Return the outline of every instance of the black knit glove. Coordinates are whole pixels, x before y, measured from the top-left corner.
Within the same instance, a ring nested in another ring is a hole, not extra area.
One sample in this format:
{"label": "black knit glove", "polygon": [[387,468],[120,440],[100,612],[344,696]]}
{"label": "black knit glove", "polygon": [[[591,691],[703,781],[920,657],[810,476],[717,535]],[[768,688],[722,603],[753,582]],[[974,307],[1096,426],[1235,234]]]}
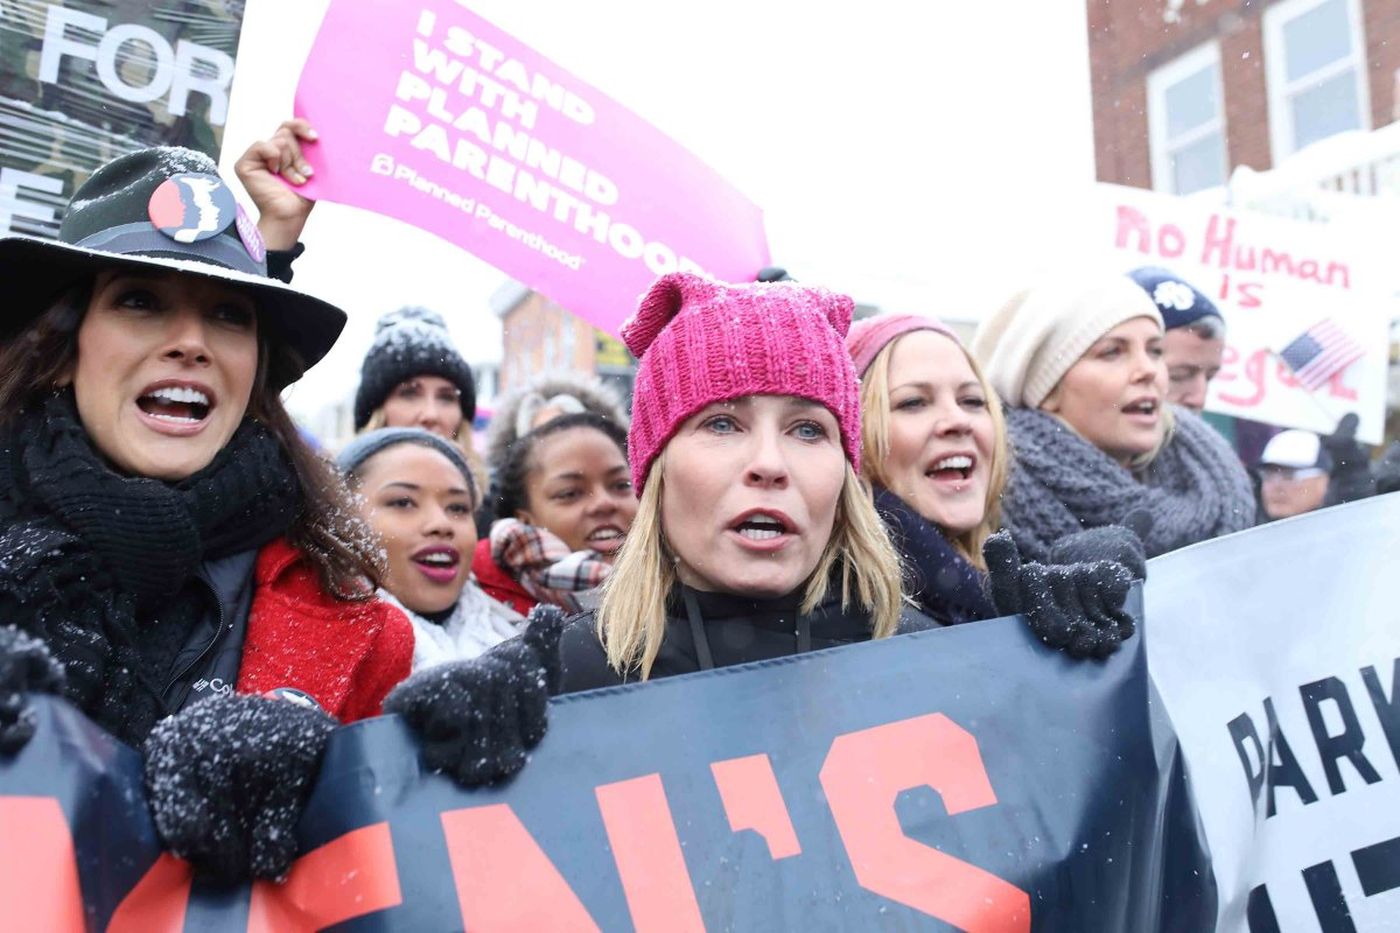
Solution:
{"label": "black knit glove", "polygon": [[147,738],[145,779],[156,827],[167,848],[215,880],[227,884],[255,878],[277,878],[286,873],[296,854],[295,828],[318,773],[324,747],[337,722],[325,713],[287,700],[232,694],[209,697],[158,723]]}
{"label": "black knit glove", "polygon": [[1002,531],[988,538],[982,551],[988,567],[991,594],[998,611],[1004,614],[1024,614],[1032,631],[1045,644],[1077,658],[1104,658],[1116,651],[1135,629],[1131,615],[1123,608],[1132,583],[1130,571],[1121,563],[1105,560],[1065,565],[1022,564],[1018,548],[1008,532]]}
{"label": "black knit glove", "polygon": [[1377,494],[1386,494],[1400,490],[1400,441],[1392,441],[1386,448],[1382,456],[1376,464],[1374,473]]}
{"label": "black knit glove", "polygon": [[541,604],[531,610],[525,634],[501,643],[475,659],[438,665],[419,672],[395,688],[384,702],[384,712],[401,715],[420,738],[425,763],[430,770],[448,774],[461,785],[469,787],[499,781],[514,775],[526,763],[527,751],[543,739],[547,726],[547,700],[558,688],[560,673],[558,643],[564,620],[561,609]]}
{"label": "black knit glove", "polygon": [[1151,530],[1153,520],[1149,512],[1139,510],[1126,517],[1124,525],[1108,525],[1087,529],[1067,535],[1052,545],[1048,563],[1058,565],[1065,565],[1103,561],[1115,562],[1124,566],[1134,580],[1146,580],[1146,556],[1142,538]]}
{"label": "black knit glove", "polygon": [[33,735],[36,727],[35,714],[26,701],[31,693],[63,694],[64,672],[62,667],[51,655],[45,643],[13,626],[0,627],[0,754],[13,754],[23,747]]}
{"label": "black knit glove", "polygon": [[1368,448],[1360,443],[1355,436],[1360,417],[1355,413],[1348,413],[1341,418],[1332,434],[1321,437],[1321,445],[1328,452],[1332,461],[1325,504],[1336,505],[1369,497],[1376,493],[1376,482],[1371,473]]}

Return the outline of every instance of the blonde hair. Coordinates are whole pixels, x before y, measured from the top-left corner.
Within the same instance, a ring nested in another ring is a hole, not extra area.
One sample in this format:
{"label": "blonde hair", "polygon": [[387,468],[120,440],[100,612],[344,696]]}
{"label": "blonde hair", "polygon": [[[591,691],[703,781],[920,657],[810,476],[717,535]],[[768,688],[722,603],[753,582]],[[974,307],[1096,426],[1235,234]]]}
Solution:
{"label": "blonde hair", "polygon": [[[983,392],[994,432],[993,446],[982,522],[962,534],[951,534],[940,528],[958,553],[976,568],[986,570],[981,548],[988,537],[1000,527],[1002,497],[1009,475],[1011,452],[1003,410],[997,395],[988,383],[978,363],[967,350],[958,344]],[[890,450],[891,408],[889,378],[890,361],[895,347],[907,334],[889,342],[875,357],[862,379],[861,394],[862,424],[862,462],[866,478],[891,489],[889,475],[885,469]]]}
{"label": "blonde hair", "polygon": [[[606,650],[609,665],[620,674],[636,672],[641,680],[648,679],[666,633],[666,601],[677,580],[674,556],[670,554],[662,529],[661,500],[665,481],[664,452],[654,462],[626,541],[608,578],[596,616],[596,631]],[[902,607],[900,560],[863,484],[847,460],[832,533],[812,575],[807,579],[800,612],[809,613],[826,598],[832,577],[839,565],[842,608],[847,608],[853,599],[871,614],[873,639],[886,637],[896,632]]]}
{"label": "blonde hair", "polygon": [[[471,444],[471,422],[464,418],[454,435],[446,438],[461,450],[469,468],[475,489],[472,506],[474,510],[481,507],[484,502],[489,482],[489,477],[483,459]],[[387,418],[382,405],[372,412],[364,427],[356,432],[357,436],[387,427]]]}

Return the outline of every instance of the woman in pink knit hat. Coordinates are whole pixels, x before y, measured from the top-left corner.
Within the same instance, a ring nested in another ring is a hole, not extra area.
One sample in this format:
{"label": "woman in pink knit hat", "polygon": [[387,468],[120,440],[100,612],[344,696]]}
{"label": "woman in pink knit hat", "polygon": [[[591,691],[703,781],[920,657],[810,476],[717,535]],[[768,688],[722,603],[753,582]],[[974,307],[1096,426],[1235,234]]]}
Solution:
{"label": "woman in pink knit hat", "polygon": [[632,479],[640,498],[636,518],[597,609],[572,621],[561,641],[562,690],[569,692],[770,658],[931,627],[932,621],[902,605],[899,560],[858,477],[861,433],[857,379],[843,341],[854,308],[850,298],[790,282],[728,285],[681,272],[657,280],[622,333],[639,362],[629,440]]}
{"label": "woman in pink knit hat", "polygon": [[945,626],[1024,611],[1033,631],[1048,644],[1078,656],[1105,656],[1133,631],[1123,610],[1126,593],[1123,571],[1142,576],[1141,544],[1129,530],[1118,528],[1067,537],[1045,564],[1023,564],[1003,534],[999,536],[1000,506],[1012,460],[1003,413],[997,397],[974,360],[949,328],[933,319],[911,315],[885,315],[866,319],[853,326],[846,341],[861,383],[864,474],[873,487],[875,505],[905,563],[908,594],[922,611]]}

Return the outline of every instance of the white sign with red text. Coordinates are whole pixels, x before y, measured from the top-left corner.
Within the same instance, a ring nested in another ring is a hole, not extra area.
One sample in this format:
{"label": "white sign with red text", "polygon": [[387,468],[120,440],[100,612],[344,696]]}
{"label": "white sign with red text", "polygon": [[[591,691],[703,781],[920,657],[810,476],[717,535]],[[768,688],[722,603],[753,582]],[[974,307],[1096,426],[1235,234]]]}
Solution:
{"label": "white sign with red text", "polygon": [[[1140,266],[1160,266],[1175,272],[1212,298],[1227,322],[1227,343],[1221,372],[1211,384],[1206,410],[1274,424],[1329,433],[1345,412],[1359,414],[1358,438],[1378,444],[1383,434],[1390,323],[1395,300],[1386,292],[1383,257],[1375,245],[1343,225],[1307,223],[1254,212],[1235,210],[1141,189],[1098,184],[1089,216],[1092,251],[1109,250],[1113,263],[1126,271]],[[1323,320],[1331,320],[1366,350],[1366,354],[1312,393],[1300,387],[1277,353],[1287,343]]]}

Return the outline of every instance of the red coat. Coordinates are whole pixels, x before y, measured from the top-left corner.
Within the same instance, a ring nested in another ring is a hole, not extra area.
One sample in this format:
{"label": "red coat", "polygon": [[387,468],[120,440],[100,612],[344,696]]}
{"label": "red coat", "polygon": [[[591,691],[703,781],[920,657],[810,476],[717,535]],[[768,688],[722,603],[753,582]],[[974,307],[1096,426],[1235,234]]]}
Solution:
{"label": "red coat", "polygon": [[281,687],[293,687],[313,696],[325,711],[345,723],[378,715],[387,692],[410,674],[414,640],[411,624],[401,612],[383,601],[353,602],[338,599],[326,593],[312,564],[285,539],[279,538],[262,549],[255,564],[255,586],[237,685],[239,693],[260,694]]}
{"label": "red coat", "polygon": [[525,617],[538,601],[521,586],[516,579],[494,561],[491,554],[490,542],[486,539],[479,539],[473,555],[472,572],[480,588],[489,596],[499,602],[509,606],[521,615]]}

